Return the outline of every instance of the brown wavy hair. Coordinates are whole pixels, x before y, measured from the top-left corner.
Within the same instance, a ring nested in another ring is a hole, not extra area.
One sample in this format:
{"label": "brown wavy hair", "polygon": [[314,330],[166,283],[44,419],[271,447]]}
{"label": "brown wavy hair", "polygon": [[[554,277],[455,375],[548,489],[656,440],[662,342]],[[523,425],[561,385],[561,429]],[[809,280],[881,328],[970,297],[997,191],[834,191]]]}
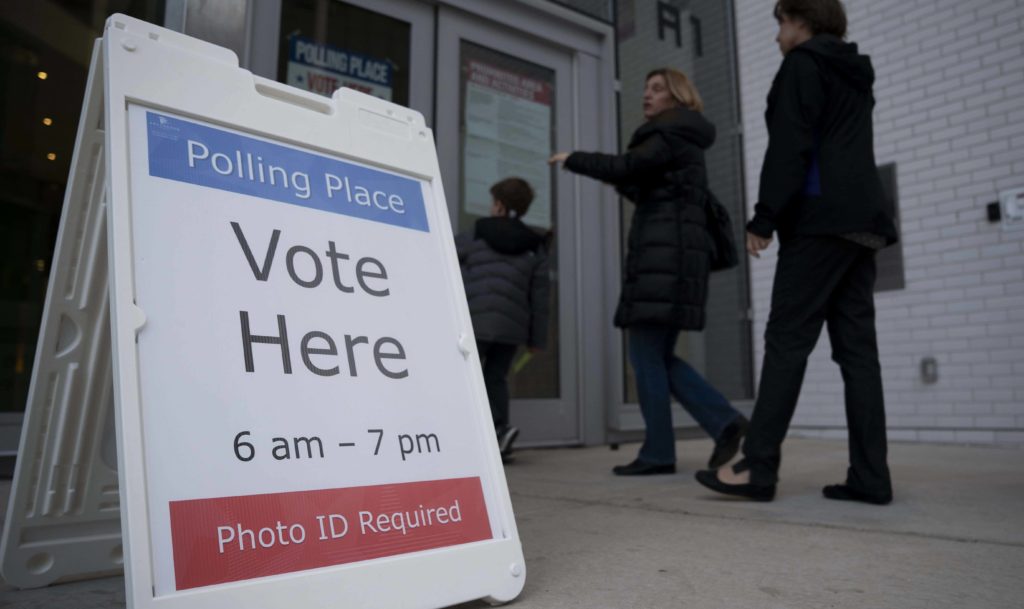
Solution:
{"label": "brown wavy hair", "polygon": [[676,69],[668,67],[663,67],[651,71],[647,74],[645,82],[655,76],[663,77],[673,98],[682,105],[698,112],[702,112],[704,107],[699,91],[689,78],[682,72]]}

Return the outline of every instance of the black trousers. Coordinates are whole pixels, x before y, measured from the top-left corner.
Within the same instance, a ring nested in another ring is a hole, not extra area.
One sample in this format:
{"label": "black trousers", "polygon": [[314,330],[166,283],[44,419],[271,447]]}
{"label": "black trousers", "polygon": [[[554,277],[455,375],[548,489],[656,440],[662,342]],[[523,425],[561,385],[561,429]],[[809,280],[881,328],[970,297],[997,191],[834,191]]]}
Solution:
{"label": "black trousers", "polygon": [[827,324],[832,348],[832,358],[840,367],[845,389],[845,406],[849,435],[849,465],[846,484],[868,493],[882,495],[892,492],[887,460],[887,444],[883,394],[876,337],[873,292],[876,272],[875,251],[838,237],[793,237],[780,244],[769,318],[765,334],[765,353],[758,394],[743,451],[754,484],[772,484],[776,482],[781,461],[781,446],[793,416],[806,369],[807,360],[817,341],[823,324]]}
{"label": "black trousers", "polygon": [[496,430],[500,431],[509,426],[509,391],[507,378],[517,350],[517,345],[497,342],[477,341],[478,352],[480,357],[484,380],[493,420]]}

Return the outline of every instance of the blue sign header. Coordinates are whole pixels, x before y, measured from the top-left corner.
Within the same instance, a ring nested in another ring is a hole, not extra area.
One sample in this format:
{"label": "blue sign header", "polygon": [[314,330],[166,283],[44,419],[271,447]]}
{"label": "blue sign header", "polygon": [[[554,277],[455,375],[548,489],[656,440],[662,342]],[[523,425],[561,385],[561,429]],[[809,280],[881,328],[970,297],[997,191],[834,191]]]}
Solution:
{"label": "blue sign header", "polygon": [[420,181],[334,159],[153,112],[147,111],[147,132],[150,175],[392,225],[421,231],[429,232]]}

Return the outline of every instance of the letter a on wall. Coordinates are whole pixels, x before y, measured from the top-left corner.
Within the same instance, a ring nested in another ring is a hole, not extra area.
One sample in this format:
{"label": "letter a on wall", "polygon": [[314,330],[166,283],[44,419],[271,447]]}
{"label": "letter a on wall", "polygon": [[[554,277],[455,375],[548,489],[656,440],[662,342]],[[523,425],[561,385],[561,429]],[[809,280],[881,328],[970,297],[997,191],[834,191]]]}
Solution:
{"label": "letter a on wall", "polygon": [[19,588],[125,571],[128,607],[440,607],[482,598],[501,603],[517,597],[526,579],[522,553],[494,435],[455,252],[431,133],[417,112],[347,89],[325,98],[252,75],[225,49],[116,14],[95,46],[44,313],[16,473],[2,538],[2,575]]}

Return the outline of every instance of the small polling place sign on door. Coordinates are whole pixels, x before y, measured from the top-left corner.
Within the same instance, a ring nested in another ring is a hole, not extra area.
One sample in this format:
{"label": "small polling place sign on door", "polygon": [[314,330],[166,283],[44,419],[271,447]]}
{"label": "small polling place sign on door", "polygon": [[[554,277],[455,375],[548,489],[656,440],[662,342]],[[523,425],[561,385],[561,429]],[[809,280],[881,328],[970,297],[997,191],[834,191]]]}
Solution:
{"label": "small polling place sign on door", "polygon": [[504,602],[517,596],[525,578],[521,549],[496,448],[430,133],[418,113],[347,89],[328,100],[250,75],[225,50],[119,15],[111,18],[92,70],[106,70],[105,104],[114,384],[118,429],[118,459],[129,605],[139,607],[443,606],[482,597]]}

